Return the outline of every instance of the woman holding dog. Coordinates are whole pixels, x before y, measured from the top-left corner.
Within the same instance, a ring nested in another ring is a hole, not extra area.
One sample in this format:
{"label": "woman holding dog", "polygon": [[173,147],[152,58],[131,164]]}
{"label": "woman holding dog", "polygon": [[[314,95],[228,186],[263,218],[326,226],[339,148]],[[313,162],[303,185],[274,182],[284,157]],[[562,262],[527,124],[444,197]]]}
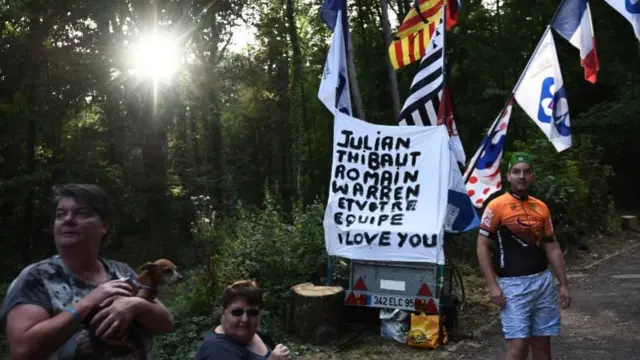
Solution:
{"label": "woman holding dog", "polygon": [[[132,295],[133,288],[124,280],[136,275],[134,271],[125,263],[104,259],[99,256],[101,244],[109,229],[112,211],[106,193],[96,185],[69,184],[56,189],[53,203],[54,207],[53,229],[57,255],[26,267],[12,283],[0,309],[0,327],[6,331],[12,360],[33,359],[150,359],[152,335],[171,332],[173,328],[173,319],[166,307],[157,300],[149,301]],[[134,348],[124,348],[107,345],[101,339],[120,338],[130,327],[134,326],[135,337],[130,340]]]}
{"label": "woman holding dog", "polygon": [[207,334],[195,358],[197,360],[292,360],[289,349],[281,344],[275,345],[271,339],[258,331],[262,306],[262,292],[253,281],[238,281],[225,289],[222,298],[222,309],[221,324]]}

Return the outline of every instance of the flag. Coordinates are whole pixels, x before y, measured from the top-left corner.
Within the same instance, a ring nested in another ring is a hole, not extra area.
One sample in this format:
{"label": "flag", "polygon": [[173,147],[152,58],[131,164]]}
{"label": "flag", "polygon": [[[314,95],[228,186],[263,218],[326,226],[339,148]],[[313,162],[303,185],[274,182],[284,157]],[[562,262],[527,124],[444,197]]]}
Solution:
{"label": "flag", "polygon": [[466,232],[478,228],[480,224],[480,220],[471,200],[467,193],[461,173],[456,161],[454,145],[450,138],[450,171],[448,192],[447,213],[445,220],[445,231],[450,232]]}
{"label": "flag", "polygon": [[[444,0],[415,0],[412,7],[407,14],[398,29],[397,38],[404,38],[416,33],[423,29],[427,23],[437,24],[438,17],[440,16],[440,11],[444,4]],[[447,7],[446,11],[447,21],[446,27],[447,31],[457,24],[459,12],[461,5],[460,0],[447,0]]]}
{"label": "flag", "polygon": [[[388,50],[392,65],[394,69],[398,69],[414,62],[424,57],[436,26],[439,22],[442,15],[441,10],[444,5],[444,0],[415,0],[413,5],[405,17],[399,28],[396,36],[398,39],[391,44]],[[460,0],[447,0],[446,13],[446,30],[449,30],[458,23],[459,13],[462,5]]]}
{"label": "flag", "polygon": [[605,0],[607,3],[627,19],[631,24],[634,30],[636,36],[640,41],[640,1],[636,0]]}
{"label": "flag", "polygon": [[[447,128],[451,141],[452,148],[456,160],[464,166],[466,163],[466,155],[457,130],[452,102],[449,93],[449,87],[445,84],[443,94],[444,100],[440,101],[440,104],[438,112],[438,118],[437,125],[441,125],[444,124]],[[444,113],[446,109],[446,120]]]}
{"label": "flag", "polygon": [[595,39],[588,0],[564,0],[561,5],[551,25],[557,32],[580,51],[581,64],[584,69],[586,80],[592,83],[596,83],[597,73],[599,69],[599,64],[596,49]]}
{"label": "flag", "polygon": [[[432,126],[445,125],[449,131],[450,139],[449,145],[451,154],[450,158],[452,164],[450,168],[447,213],[445,225],[445,230],[449,232],[463,232],[468,231],[479,226],[479,220],[465,189],[461,174],[456,161],[464,162],[464,154],[452,114],[450,101],[447,105],[448,116],[444,116],[441,99],[443,95],[444,83],[443,69],[444,65],[444,50],[443,46],[444,22],[441,15],[433,36],[429,44],[429,53],[421,61],[419,70],[414,78],[408,97],[398,120],[399,125],[404,126],[409,125]],[[458,158],[462,148],[462,161]]]}
{"label": "flag", "polygon": [[[345,44],[343,32],[342,22],[336,22],[331,44],[328,52],[318,93],[318,97],[325,106],[333,113],[337,110],[348,115],[352,115],[352,110],[348,77],[348,73]],[[342,10],[337,10],[337,16],[339,19],[342,15]]]}
{"label": "flag", "polygon": [[416,6],[409,11],[399,28],[397,35],[398,39],[392,42],[388,50],[392,66],[396,70],[412,63],[424,57],[437,24],[439,23],[442,17],[442,10],[443,0],[423,0],[419,3],[421,12],[416,11]]}
{"label": "flag", "polygon": [[572,145],[569,108],[555,45],[552,33],[548,27],[522,76],[520,81],[517,85],[514,93],[516,101],[548,138],[558,152],[564,151]]}
{"label": "flag", "polygon": [[500,166],[504,150],[504,145],[513,105],[513,98],[511,98],[507,106],[495,120],[471,161],[469,166],[465,172],[464,176],[467,180],[466,187],[467,193],[475,206],[481,208],[486,200],[494,193],[498,191],[502,188],[501,170]]}
{"label": "flag", "polygon": [[429,51],[422,59],[417,73],[412,82],[408,96],[405,102],[399,117],[399,121],[400,125],[437,125],[438,121],[438,112],[440,108],[440,101],[444,86],[444,51],[442,19],[440,19],[438,28],[434,32],[433,37],[428,45]]}
{"label": "flag", "polygon": [[441,15],[441,11],[440,11],[444,4],[444,0],[415,0],[411,8],[398,28],[396,36],[399,38],[405,38],[412,34],[414,34],[424,29],[426,24],[437,24],[437,21]]}
{"label": "flag", "polygon": [[[444,30],[442,17],[430,42],[428,54],[422,59],[418,72],[414,78],[407,98],[400,114],[398,121],[400,125],[446,125],[451,138],[455,156],[457,161],[464,165],[466,161],[466,157],[456,126],[451,102],[448,89],[445,85],[444,72],[444,44],[443,40]],[[447,116],[444,116],[444,106],[447,101]]]}
{"label": "flag", "polygon": [[324,0],[323,5],[321,11],[321,19],[331,30],[335,31],[337,20],[339,17],[342,21],[343,29],[344,32],[345,25],[344,22],[347,18],[346,0]]}
{"label": "flag", "polygon": [[453,26],[458,24],[459,17],[459,13],[462,6],[461,0],[448,0],[446,11],[447,20],[446,21],[446,28],[448,32]]}

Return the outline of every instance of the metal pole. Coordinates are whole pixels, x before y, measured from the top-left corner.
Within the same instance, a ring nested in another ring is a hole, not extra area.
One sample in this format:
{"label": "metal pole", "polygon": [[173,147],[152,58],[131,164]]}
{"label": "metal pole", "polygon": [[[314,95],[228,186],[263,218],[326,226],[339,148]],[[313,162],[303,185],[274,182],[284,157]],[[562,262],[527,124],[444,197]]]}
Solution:
{"label": "metal pole", "polygon": [[[546,29],[532,54],[529,59],[527,64],[525,68],[522,72],[516,84],[513,88],[505,105],[505,106],[500,113],[501,116],[508,106],[518,87],[522,81],[530,65],[542,42],[542,41],[550,30],[550,25],[548,25]],[[465,186],[468,181],[473,169],[477,164],[482,153],[486,148],[489,143],[490,139],[486,139],[488,140],[483,146],[480,152],[478,157],[472,166],[471,163],[469,168],[472,171],[468,171],[465,179],[464,180]],[[488,133],[491,134],[495,129],[499,122],[499,119],[497,119],[492,126]]]}
{"label": "metal pole", "polygon": [[448,120],[447,111],[448,111],[447,106],[447,78],[447,59],[446,55],[447,23],[447,12],[446,14],[447,6],[447,0],[443,4],[442,12],[443,20],[443,80],[443,94],[442,98],[443,114],[443,123],[446,127],[446,121]]}
{"label": "metal pole", "polygon": [[516,84],[511,92],[511,96],[513,96],[524,77],[530,65],[542,42],[542,41],[550,30],[550,26],[549,24],[546,28],[546,29],[531,56],[530,57],[528,62],[525,68],[521,74]]}

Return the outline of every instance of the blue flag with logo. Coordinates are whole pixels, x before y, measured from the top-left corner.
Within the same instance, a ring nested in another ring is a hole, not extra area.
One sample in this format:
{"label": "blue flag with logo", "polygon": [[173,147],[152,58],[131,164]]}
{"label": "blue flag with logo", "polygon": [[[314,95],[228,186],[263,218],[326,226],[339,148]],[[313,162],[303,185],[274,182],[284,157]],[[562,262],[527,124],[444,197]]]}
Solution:
{"label": "blue flag with logo", "polygon": [[[347,46],[345,34],[347,30],[344,26],[346,17],[344,11],[346,11],[346,1],[326,0],[322,12],[322,19],[328,26],[334,30],[332,40],[326,60],[321,82],[319,88],[318,97],[325,106],[333,113],[337,111],[350,115],[352,114],[352,109],[348,76],[347,55]],[[336,21],[341,18],[344,21]]]}
{"label": "blue flag with logo", "polygon": [[469,231],[479,227],[480,223],[479,217],[465,187],[461,172],[458,166],[454,152],[450,141],[450,169],[448,189],[447,214],[445,220],[445,231],[451,233],[460,233]]}

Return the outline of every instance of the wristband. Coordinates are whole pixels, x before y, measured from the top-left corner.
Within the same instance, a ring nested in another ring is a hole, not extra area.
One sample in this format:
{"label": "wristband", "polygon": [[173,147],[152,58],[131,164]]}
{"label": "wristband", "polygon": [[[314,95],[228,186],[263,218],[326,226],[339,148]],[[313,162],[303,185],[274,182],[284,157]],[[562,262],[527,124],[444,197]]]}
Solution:
{"label": "wristband", "polygon": [[65,310],[71,313],[76,321],[80,319],[80,315],[72,306],[68,306]]}

